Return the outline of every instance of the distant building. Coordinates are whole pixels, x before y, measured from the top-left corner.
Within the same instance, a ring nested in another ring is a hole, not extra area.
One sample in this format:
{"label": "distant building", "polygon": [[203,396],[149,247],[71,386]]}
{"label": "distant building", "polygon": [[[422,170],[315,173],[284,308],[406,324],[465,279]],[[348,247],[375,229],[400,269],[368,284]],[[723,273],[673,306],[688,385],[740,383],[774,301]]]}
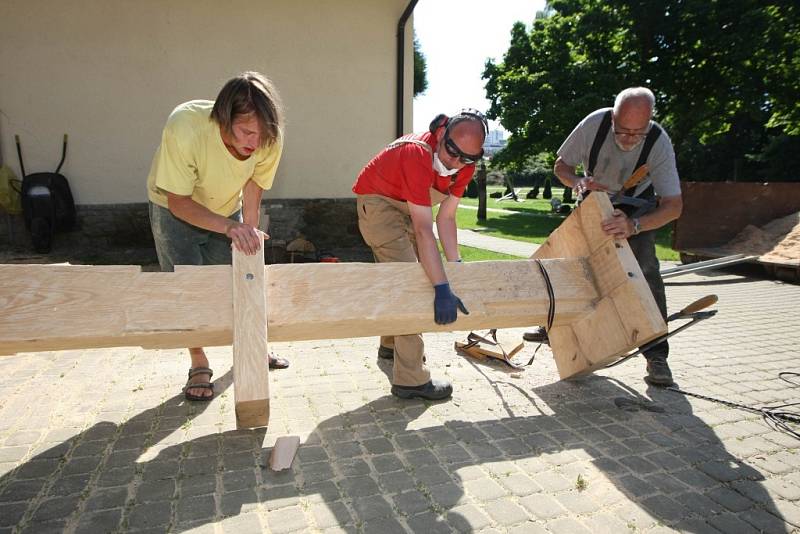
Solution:
{"label": "distant building", "polygon": [[501,130],[490,130],[487,135],[483,147],[484,151],[487,156],[493,155],[502,149],[506,146],[506,141],[504,138],[504,132]]}

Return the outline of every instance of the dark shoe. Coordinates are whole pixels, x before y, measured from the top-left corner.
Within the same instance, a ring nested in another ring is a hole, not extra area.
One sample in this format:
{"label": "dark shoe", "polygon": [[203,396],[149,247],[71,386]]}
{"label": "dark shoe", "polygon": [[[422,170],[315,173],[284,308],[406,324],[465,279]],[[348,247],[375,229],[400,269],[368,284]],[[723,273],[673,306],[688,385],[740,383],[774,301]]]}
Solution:
{"label": "dark shoe", "polygon": [[659,357],[655,358],[647,359],[647,376],[644,378],[646,382],[653,385],[666,386],[670,386],[674,384],[671,371],[667,363],[666,358]]}
{"label": "dark shoe", "polygon": [[391,389],[391,393],[399,398],[406,399],[420,398],[428,400],[441,400],[452,396],[452,386],[448,381],[442,380],[432,380],[424,384],[417,386],[405,386],[393,385]]}
{"label": "dark shoe", "polygon": [[286,359],[274,356],[270,354],[269,357],[269,369],[285,369],[289,367],[289,361]]}
{"label": "dark shoe", "polygon": [[[211,401],[214,397],[214,384],[210,382],[213,372],[210,368],[204,367],[197,367],[195,368],[190,368],[189,371],[187,383],[183,388],[183,392],[186,400],[191,401],[197,401],[206,402]],[[206,396],[189,393],[188,389],[207,389],[211,390],[211,395]],[[191,382],[191,379],[198,375],[208,375],[208,381],[202,382]]]}
{"label": "dark shoe", "polygon": [[543,343],[548,343],[549,339],[545,327],[538,327],[536,330],[524,333],[523,338],[525,341]]}

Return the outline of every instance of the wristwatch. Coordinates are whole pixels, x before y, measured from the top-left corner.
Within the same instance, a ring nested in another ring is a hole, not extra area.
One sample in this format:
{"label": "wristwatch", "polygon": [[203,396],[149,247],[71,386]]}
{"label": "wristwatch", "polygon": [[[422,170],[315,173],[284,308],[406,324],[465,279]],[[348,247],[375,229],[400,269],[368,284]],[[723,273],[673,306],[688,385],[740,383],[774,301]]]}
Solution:
{"label": "wristwatch", "polygon": [[633,226],[633,230],[631,235],[637,235],[641,232],[641,228],[640,221],[638,218],[633,218],[631,219]]}

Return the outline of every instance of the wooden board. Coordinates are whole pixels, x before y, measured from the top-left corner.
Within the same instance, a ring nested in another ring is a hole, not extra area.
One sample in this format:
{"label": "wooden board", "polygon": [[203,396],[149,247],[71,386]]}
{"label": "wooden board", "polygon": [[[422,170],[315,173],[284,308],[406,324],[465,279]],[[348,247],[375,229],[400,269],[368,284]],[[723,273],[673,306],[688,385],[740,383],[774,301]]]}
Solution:
{"label": "wooden board", "polygon": [[[142,346],[148,348],[231,345],[233,338],[232,274],[230,266],[180,267],[173,273],[141,273],[138,267],[0,265],[0,355],[20,352],[120,346]],[[270,341],[329,339],[442,331],[533,326],[545,323],[549,302],[540,270],[529,260],[448,264],[446,268],[454,291],[471,311],[452,325],[436,325],[433,320],[433,290],[420,264],[366,264],[350,263],[275,265],[266,267],[266,297],[269,307],[267,323]],[[588,312],[597,296],[585,259],[547,260],[545,264],[553,282],[558,288],[558,320],[570,321]]]}
{"label": "wooden board", "polygon": [[[761,227],[774,220],[800,211],[800,183],[684,182],[682,186],[684,207],[681,217],[676,221],[673,236],[673,248],[680,251],[682,261],[689,264],[693,259],[711,259],[747,252],[724,247],[748,225]],[[800,261],[769,256],[763,256],[751,261],[761,264],[771,276],[795,283],[800,281]]]}
{"label": "wooden board", "polygon": [[267,341],[267,308],[265,287],[264,248],[262,247],[259,253],[249,256],[236,250],[233,251],[232,273],[233,323],[233,368],[235,409],[238,428],[251,428],[267,426],[269,418],[268,350]]}

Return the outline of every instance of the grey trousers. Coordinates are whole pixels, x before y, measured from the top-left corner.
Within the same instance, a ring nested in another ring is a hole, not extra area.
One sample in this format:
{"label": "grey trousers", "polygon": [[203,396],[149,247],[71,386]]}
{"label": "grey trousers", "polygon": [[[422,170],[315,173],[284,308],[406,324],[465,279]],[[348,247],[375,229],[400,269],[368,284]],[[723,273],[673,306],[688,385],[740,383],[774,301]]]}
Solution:
{"label": "grey trousers", "polygon": [[[666,297],[664,284],[660,272],[659,262],[656,255],[655,245],[656,231],[646,231],[629,238],[628,242],[648,284],[663,318],[666,319],[667,315]],[[642,353],[647,359],[656,358],[667,358],[669,354],[669,342],[665,340]]]}
{"label": "grey trousers", "polygon": [[[166,208],[150,202],[149,207],[150,222],[159,263],[162,271],[174,271],[174,265],[223,265],[232,263],[231,241],[227,236],[194,226],[176,217]],[[241,222],[241,212],[239,210],[228,218]]]}

